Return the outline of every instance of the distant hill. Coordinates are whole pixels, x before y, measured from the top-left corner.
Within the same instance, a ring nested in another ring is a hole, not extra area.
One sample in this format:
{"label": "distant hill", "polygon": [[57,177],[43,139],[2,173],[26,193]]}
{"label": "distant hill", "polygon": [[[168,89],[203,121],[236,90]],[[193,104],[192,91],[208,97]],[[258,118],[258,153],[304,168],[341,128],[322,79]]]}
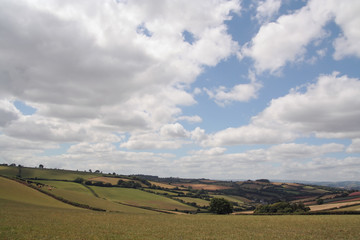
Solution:
{"label": "distant hill", "polygon": [[[341,185],[320,186],[319,183],[299,183],[272,181],[265,179],[238,181],[229,181],[205,179],[190,179],[169,177],[165,178],[147,175],[119,175],[115,173],[104,174],[99,171],[91,172],[38,168],[32,168],[20,166],[12,166],[0,165],[0,175],[34,189],[64,203],[83,208],[95,210],[136,213],[158,212],[177,213],[204,213],[208,212],[210,201],[214,198],[224,198],[232,203],[236,212],[252,210],[260,204],[269,204],[281,201],[292,202],[302,202],[313,209],[321,211],[339,207],[360,205],[360,192],[346,189]],[[9,180],[3,180],[3,191],[11,189]],[[347,182],[347,187],[354,182]],[[321,204],[325,204],[320,207],[314,207]]]}
{"label": "distant hill", "polygon": [[337,188],[341,188],[349,190],[360,190],[360,181],[348,181],[330,182],[318,182],[304,181],[300,181],[300,183],[316,185],[332,187]]}

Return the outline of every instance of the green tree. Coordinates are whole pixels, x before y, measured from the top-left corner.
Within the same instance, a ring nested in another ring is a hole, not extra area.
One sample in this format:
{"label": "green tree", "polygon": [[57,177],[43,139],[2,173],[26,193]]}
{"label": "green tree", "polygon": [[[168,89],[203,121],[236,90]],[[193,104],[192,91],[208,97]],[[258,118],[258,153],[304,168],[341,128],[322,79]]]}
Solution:
{"label": "green tree", "polygon": [[210,202],[210,209],[209,207],[210,212],[218,214],[228,214],[233,212],[233,207],[231,203],[223,198],[212,198]]}

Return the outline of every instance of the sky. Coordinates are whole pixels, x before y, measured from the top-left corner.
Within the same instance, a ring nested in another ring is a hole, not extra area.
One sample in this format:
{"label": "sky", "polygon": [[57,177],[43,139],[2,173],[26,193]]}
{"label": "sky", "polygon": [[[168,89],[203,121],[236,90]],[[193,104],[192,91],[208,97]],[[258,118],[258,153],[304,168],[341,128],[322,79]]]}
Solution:
{"label": "sky", "polygon": [[32,167],[42,164],[46,167],[84,171],[97,170],[107,173],[156,175],[162,177],[206,178],[215,179],[270,179],[324,181],[360,180],[360,1],[355,0],[141,0],[0,0],[0,163],[14,163]]}

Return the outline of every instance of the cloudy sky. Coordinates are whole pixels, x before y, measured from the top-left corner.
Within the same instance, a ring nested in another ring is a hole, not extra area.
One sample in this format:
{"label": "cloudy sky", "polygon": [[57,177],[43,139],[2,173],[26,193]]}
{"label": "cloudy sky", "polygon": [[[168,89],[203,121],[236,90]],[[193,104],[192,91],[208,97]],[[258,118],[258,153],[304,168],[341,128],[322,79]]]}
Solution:
{"label": "cloudy sky", "polygon": [[84,170],[92,169],[123,174],[149,174],[163,176],[223,179],[253,179],[262,178],[292,180],[360,180],[360,0],[212,0],[76,0],[0,0],[0,163],[14,163],[32,167],[43,163],[45,167]]}

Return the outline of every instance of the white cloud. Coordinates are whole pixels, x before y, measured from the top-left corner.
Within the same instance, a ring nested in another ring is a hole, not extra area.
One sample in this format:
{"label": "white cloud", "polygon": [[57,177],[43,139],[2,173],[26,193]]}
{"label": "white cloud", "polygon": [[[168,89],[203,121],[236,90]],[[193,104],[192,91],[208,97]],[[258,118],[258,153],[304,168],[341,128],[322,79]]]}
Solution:
{"label": "white cloud", "polygon": [[360,119],[360,101],[357,97],[360,91],[360,80],[355,78],[350,78],[346,76],[338,76],[338,72],[331,75],[323,75],[319,77],[316,83],[308,85],[304,93],[299,91],[293,90],[286,96],[272,100],[270,105],[261,113],[252,119],[252,123],[256,125],[271,127],[280,126],[285,130],[307,134],[313,133],[317,136],[323,138],[343,138],[360,136],[360,131],[358,123],[358,119]]}
{"label": "white cloud", "polygon": [[351,56],[360,57],[360,48],[359,44],[360,40],[360,32],[359,28],[360,24],[360,18],[359,14],[360,8],[360,1],[341,1],[341,3],[336,5],[334,9],[335,15],[335,22],[339,25],[342,30],[342,34],[335,40],[334,45],[335,51],[334,58],[338,60],[343,58],[347,56]]}
{"label": "white cloud", "polygon": [[257,18],[259,22],[266,22],[270,20],[279,10],[281,6],[282,1],[280,0],[266,0],[262,1],[259,1],[258,5],[256,10],[257,10],[256,18]]}
{"label": "white cloud", "polygon": [[279,98],[273,99],[266,109],[252,118],[250,124],[236,128],[229,128],[207,136],[207,138],[203,137],[201,143],[204,146],[220,146],[244,144],[268,144],[288,142],[302,136],[309,136],[313,134],[320,138],[360,138],[360,130],[358,122],[360,118],[360,100],[358,96],[360,92],[360,80],[355,78],[350,78],[346,76],[338,76],[338,72],[331,75],[321,75],[318,79],[316,83],[307,85],[305,93],[298,89],[292,89],[289,94]]}
{"label": "white cloud", "polygon": [[226,150],[226,148],[218,147],[214,147],[216,148],[204,149],[196,151],[191,151],[190,154],[197,155],[201,155],[216,156],[223,155]]}
{"label": "white cloud", "polygon": [[346,149],[346,152],[351,153],[360,153],[360,138],[357,138],[352,140],[352,144]]}
{"label": "white cloud", "polygon": [[[196,104],[192,95],[187,92],[188,87],[202,71],[203,66],[213,66],[238,51],[238,46],[228,33],[224,21],[231,18],[230,13],[240,11],[240,3],[236,1],[196,1],[185,4],[181,1],[164,1],[158,4],[147,1],[125,2],[118,2],[110,0],[88,2],[88,1],[69,2],[57,1],[15,1],[4,0],[0,9],[1,52],[0,61],[1,86],[0,93],[3,98],[21,99],[36,107],[37,111],[35,115],[42,117],[41,124],[39,118],[24,118],[17,124],[33,126],[31,139],[42,137],[50,128],[53,136],[56,131],[56,138],[65,141],[82,139],[81,132],[55,130],[59,122],[66,121],[71,125],[85,122],[94,125],[86,127],[101,128],[119,132],[160,129],[162,125],[173,122],[181,115],[180,106]],[[192,45],[183,40],[182,32],[186,30],[193,34],[196,40]],[[28,137],[18,131],[14,122],[11,129],[5,130],[13,136]],[[43,139],[54,139],[54,137],[46,137]],[[138,31],[140,26],[144,31]]]}
{"label": "white cloud", "polygon": [[269,159],[267,160],[274,161],[280,161],[282,162],[291,160],[302,159],[309,159],[323,156],[324,154],[331,153],[342,152],[344,149],[344,145],[340,144],[333,143],[320,145],[313,145],[301,144],[290,143],[286,144],[282,144],[271,147],[267,152],[268,152]]}
{"label": "white cloud", "polygon": [[0,100],[0,127],[5,127],[11,123],[13,121],[17,120],[21,115],[21,114],[11,102],[5,99]]}
{"label": "white cloud", "polygon": [[128,141],[120,144],[121,147],[131,149],[178,149],[185,144],[189,144],[189,140],[185,140],[191,135],[182,125],[178,123],[172,124],[167,124],[162,127],[159,131],[151,131],[134,133],[128,140]]}
{"label": "white cloud", "polygon": [[223,86],[221,86],[214,90],[211,90],[205,89],[206,93],[208,94],[210,98],[214,100],[218,105],[223,106],[227,105],[233,102],[246,102],[252,99],[257,98],[258,91],[261,87],[262,85],[261,84],[256,82],[251,82],[253,83],[245,84],[240,84],[236,85],[232,88],[230,90]]}
{"label": "white cloud", "polygon": [[321,1],[309,1],[308,5],[304,7],[292,14],[280,16],[276,22],[271,22],[263,25],[257,34],[252,40],[250,45],[245,45],[243,49],[243,55],[253,58],[255,61],[255,66],[259,73],[268,70],[271,72],[276,72],[279,68],[283,67],[286,63],[296,61],[301,59],[306,50],[305,48],[310,42],[322,37],[324,34],[322,28],[331,17],[329,11],[321,11],[325,3]]}
{"label": "white cloud", "polygon": [[239,84],[234,86],[230,89],[225,88],[227,87],[221,86],[213,90],[210,90],[206,88],[204,88],[204,90],[212,100],[213,98],[214,100],[218,105],[223,106],[230,104],[233,102],[246,102],[251,100],[257,98],[258,92],[262,87],[261,83],[257,82],[255,74],[251,71],[249,71],[248,76],[251,82],[247,84]]}
{"label": "white cloud", "polygon": [[[277,72],[288,63],[302,61],[307,50],[306,47],[313,42],[316,45],[314,41],[330,36],[325,33],[324,27],[330,20],[334,20],[343,32],[334,42],[335,51],[334,56],[335,59],[340,59],[346,56],[360,56],[360,48],[358,44],[360,37],[360,32],[357,27],[360,22],[360,18],[357,13],[360,9],[360,4],[352,1],[318,0],[311,0],[302,8],[290,14],[280,16],[276,22],[272,22],[262,25],[259,31],[251,41],[243,47],[241,57],[246,56],[253,58],[255,62],[255,66],[258,72],[262,72],[267,70],[273,73]],[[258,6],[265,6],[265,3]]]}
{"label": "white cloud", "polygon": [[196,115],[192,116],[181,116],[177,118],[177,120],[182,121],[186,121],[190,123],[197,123],[202,122],[202,118],[200,116]]}

